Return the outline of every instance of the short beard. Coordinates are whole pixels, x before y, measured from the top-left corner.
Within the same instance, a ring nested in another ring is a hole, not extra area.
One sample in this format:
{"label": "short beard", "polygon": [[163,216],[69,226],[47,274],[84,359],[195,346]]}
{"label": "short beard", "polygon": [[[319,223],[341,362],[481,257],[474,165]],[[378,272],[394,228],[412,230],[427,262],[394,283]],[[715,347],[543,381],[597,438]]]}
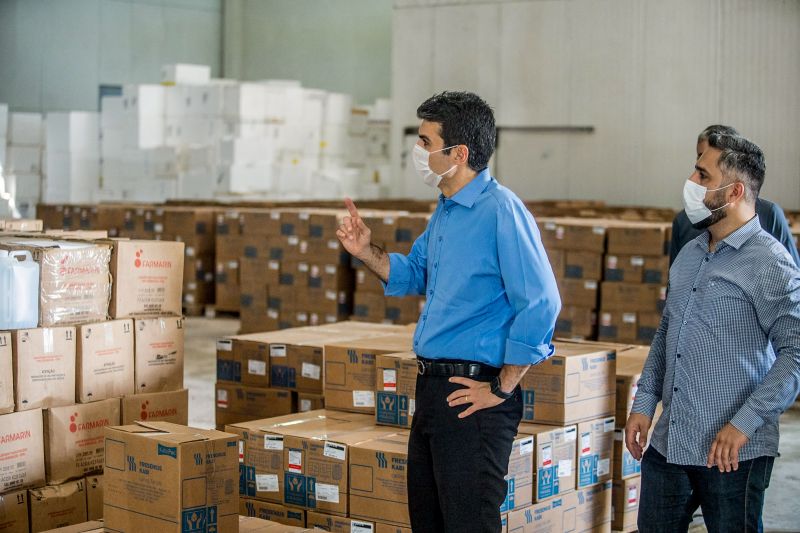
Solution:
{"label": "short beard", "polygon": [[704,230],[717,223],[727,217],[727,209],[722,206],[725,206],[724,191],[717,191],[717,197],[714,198],[714,202],[706,205],[712,212],[710,216],[692,225],[696,230]]}

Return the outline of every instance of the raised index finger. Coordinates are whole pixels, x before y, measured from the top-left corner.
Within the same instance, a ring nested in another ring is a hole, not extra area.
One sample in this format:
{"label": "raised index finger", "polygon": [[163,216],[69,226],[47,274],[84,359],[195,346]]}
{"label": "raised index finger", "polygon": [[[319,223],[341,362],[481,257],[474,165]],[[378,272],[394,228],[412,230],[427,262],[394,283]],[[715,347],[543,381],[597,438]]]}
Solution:
{"label": "raised index finger", "polygon": [[359,215],[358,211],[352,199],[348,197],[345,197],[344,202],[346,207],[353,218],[360,218]]}

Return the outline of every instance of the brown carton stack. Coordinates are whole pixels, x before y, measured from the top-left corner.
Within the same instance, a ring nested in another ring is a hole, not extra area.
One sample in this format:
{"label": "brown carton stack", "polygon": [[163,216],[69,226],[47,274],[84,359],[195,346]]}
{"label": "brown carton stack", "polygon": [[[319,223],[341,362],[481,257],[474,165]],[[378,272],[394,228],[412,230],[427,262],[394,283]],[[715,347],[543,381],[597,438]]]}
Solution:
{"label": "brown carton stack", "polygon": [[604,281],[602,286],[601,309],[599,316],[599,339],[605,341],[649,344],[658,328],[666,296],[669,262],[668,254],[671,229],[670,224],[640,222],[636,223],[624,223],[618,222],[608,229],[608,251],[605,261]]}
{"label": "brown carton stack", "polygon": [[216,231],[216,262],[215,281],[216,285],[215,298],[215,310],[230,312],[240,312],[240,287],[239,283],[240,275],[239,263],[242,250],[242,237],[241,233],[242,225],[239,212],[235,210],[229,210],[217,214]]}
{"label": "brown carton stack", "polygon": [[167,207],[164,211],[163,221],[164,231],[162,238],[166,241],[178,241],[184,243],[183,304],[186,314],[193,316],[201,315],[206,305],[214,305],[215,287],[214,283],[215,261],[215,252],[216,212],[213,208],[191,207]]}
{"label": "brown carton stack", "polygon": [[278,286],[283,252],[280,236],[280,212],[267,209],[243,209],[240,213],[242,222],[243,246],[240,264],[240,282],[241,288],[240,301],[241,333],[273,331],[279,328],[277,313],[268,313],[268,287]]}
{"label": "brown carton stack", "polygon": [[87,505],[85,480],[81,479],[56,486],[49,486],[38,489],[28,490],[28,497],[30,505],[30,533],[35,533],[87,522]]}
{"label": "brown carton stack", "polygon": [[543,242],[555,274],[562,300],[562,310],[556,323],[556,334],[566,338],[593,339],[596,334],[596,321],[600,283],[602,279],[602,261],[605,250],[608,221],[596,219],[548,218],[540,218],[538,222]]}

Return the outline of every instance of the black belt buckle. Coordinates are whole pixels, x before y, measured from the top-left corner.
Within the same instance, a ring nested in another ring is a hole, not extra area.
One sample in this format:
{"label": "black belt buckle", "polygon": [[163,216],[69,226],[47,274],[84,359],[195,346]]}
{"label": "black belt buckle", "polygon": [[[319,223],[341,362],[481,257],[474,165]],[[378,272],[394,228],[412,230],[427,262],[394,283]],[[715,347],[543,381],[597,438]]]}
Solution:
{"label": "black belt buckle", "polygon": [[425,373],[425,364],[422,360],[418,359],[417,360],[418,374],[420,375],[424,375]]}

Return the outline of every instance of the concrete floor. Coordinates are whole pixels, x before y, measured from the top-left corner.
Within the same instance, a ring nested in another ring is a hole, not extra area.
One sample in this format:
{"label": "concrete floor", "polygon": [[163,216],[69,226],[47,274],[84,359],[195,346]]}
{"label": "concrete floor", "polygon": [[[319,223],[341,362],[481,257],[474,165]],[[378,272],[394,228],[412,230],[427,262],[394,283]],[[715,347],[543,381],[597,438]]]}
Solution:
{"label": "concrete floor", "polygon": [[[216,339],[238,333],[239,320],[227,318],[187,318],[186,323],[185,387],[189,389],[189,425],[204,428],[213,428],[215,413],[214,383],[216,376]],[[764,513],[764,530],[775,532],[800,532],[800,505],[797,498],[800,493],[800,407],[796,404],[783,415],[781,423],[781,457],[776,460],[770,486],[767,492]],[[692,527],[692,531],[705,531],[704,526]]]}

